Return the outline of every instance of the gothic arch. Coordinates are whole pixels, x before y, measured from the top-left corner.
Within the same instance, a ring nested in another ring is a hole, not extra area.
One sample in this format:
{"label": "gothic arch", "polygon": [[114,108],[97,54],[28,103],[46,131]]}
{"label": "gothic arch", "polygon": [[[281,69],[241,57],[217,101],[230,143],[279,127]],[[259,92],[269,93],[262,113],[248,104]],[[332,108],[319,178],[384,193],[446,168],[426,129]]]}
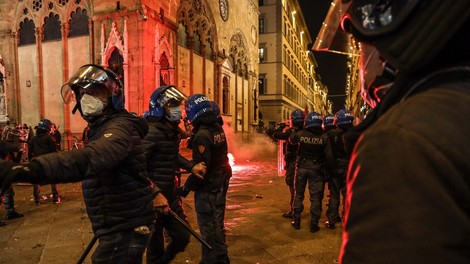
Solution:
{"label": "gothic arch", "polygon": [[[160,32],[166,32],[157,25],[155,33],[155,61],[154,59],[155,67],[155,75],[157,87],[162,86],[160,77],[162,73],[162,70],[165,70],[164,74],[168,75],[167,81],[168,81],[167,85],[174,84],[175,79],[174,74],[174,68],[175,70],[174,61],[174,52],[172,48],[172,43],[170,43],[173,39],[170,31],[170,36],[163,34],[161,37]],[[168,63],[168,69],[162,69],[161,64],[162,56],[165,56]]]}
{"label": "gothic arch", "polygon": [[[19,30],[20,22],[27,18],[33,20],[36,27],[41,28],[44,24],[44,19],[51,13],[58,14],[62,25],[66,22],[63,21],[68,21],[72,12],[79,8],[85,9],[91,18],[90,0],[79,0],[81,1],[71,0],[66,1],[64,0],[24,0],[19,2],[16,6],[15,14],[12,25],[12,31],[16,32]],[[39,9],[38,3],[41,4]]]}
{"label": "gothic arch", "polygon": [[184,24],[187,28],[187,32],[189,37],[193,37],[196,32],[201,36],[201,40],[204,45],[209,41],[213,44],[213,50],[218,50],[217,33],[216,28],[213,26],[217,24],[216,23],[213,15],[210,9],[208,4],[203,0],[181,0],[180,5],[177,12],[178,22]]}
{"label": "gothic arch", "polygon": [[245,36],[241,32],[237,32],[231,37],[230,42],[230,51],[229,56],[230,58],[230,62],[233,67],[232,69],[238,73],[243,73],[244,78],[248,78],[249,71],[252,67],[252,65],[248,58],[249,58],[249,52],[247,42]]}

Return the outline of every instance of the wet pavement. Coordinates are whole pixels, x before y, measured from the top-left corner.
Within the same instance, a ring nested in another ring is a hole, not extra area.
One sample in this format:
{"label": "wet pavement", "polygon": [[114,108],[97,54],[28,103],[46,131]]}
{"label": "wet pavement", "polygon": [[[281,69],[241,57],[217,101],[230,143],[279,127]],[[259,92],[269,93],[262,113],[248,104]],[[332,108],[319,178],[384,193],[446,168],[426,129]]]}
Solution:
{"label": "wet pavement", "polygon": [[[230,259],[232,264],[259,263],[285,264],[320,263],[336,263],[341,243],[341,223],[335,229],[331,230],[324,227],[327,198],[326,191],[323,206],[322,217],[320,221],[320,232],[309,233],[310,217],[307,209],[302,215],[301,230],[296,230],[290,225],[290,220],[282,217],[282,213],[288,209],[288,190],[283,177],[277,176],[277,162],[274,156],[261,161],[237,160],[234,167],[227,198],[226,226],[227,230],[227,241]],[[31,264],[76,263],[93,236],[85,210],[79,182],[72,184],[59,184],[59,191],[63,199],[62,203],[54,205],[49,197],[36,207],[32,199],[32,185],[14,185],[16,207],[17,211],[24,214],[23,218],[7,220],[7,225],[0,228],[0,263]],[[185,252],[180,253],[172,263],[199,263],[201,246],[195,238],[192,238]],[[193,192],[184,201],[184,207],[192,227],[199,233],[194,210]],[[50,196],[50,187],[46,185],[41,188],[43,194]],[[304,205],[308,208],[310,204],[307,193]],[[84,263],[90,263],[89,255]]]}

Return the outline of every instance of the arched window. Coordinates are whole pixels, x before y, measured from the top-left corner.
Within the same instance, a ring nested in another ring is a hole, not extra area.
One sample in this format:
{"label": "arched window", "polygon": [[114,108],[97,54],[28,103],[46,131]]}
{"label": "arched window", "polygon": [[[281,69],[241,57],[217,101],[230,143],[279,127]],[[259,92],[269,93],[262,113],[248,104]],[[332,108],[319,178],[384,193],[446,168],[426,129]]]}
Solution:
{"label": "arched window", "polygon": [[86,10],[84,9],[78,8],[76,11],[72,12],[70,22],[70,28],[69,37],[88,35],[89,35],[89,29],[88,22],[89,18]]}
{"label": "arched window", "polygon": [[194,35],[193,40],[193,49],[195,53],[200,54],[201,54],[201,39],[199,33],[196,32]]}
{"label": "arched window", "polygon": [[20,23],[19,36],[19,46],[34,44],[36,43],[35,32],[35,26],[33,21],[34,20],[26,19]]}
{"label": "arched window", "polygon": [[48,17],[45,18],[44,29],[44,35],[43,40],[46,41],[60,40],[62,35],[61,32],[61,28],[59,19],[59,15],[51,13]]}
{"label": "arched window", "polygon": [[180,22],[177,33],[178,35],[178,44],[182,45],[182,46],[187,48],[187,30],[185,25],[181,23]]}

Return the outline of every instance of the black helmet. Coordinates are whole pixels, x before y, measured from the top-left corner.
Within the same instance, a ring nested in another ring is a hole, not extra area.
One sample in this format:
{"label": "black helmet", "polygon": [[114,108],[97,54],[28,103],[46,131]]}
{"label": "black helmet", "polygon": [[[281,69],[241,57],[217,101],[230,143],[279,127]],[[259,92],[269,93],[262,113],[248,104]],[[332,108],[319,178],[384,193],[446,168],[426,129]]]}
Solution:
{"label": "black helmet", "polygon": [[99,65],[92,64],[88,64],[79,68],[79,70],[61,87],[61,92],[64,102],[67,104],[75,100],[76,104],[72,112],[73,114],[77,110],[79,110],[83,117],[84,114],[80,104],[81,97],[86,94],[91,95],[101,100],[105,105],[111,105],[115,110],[124,109],[125,100],[124,96],[122,83],[114,72],[109,69]]}
{"label": "black helmet", "polygon": [[[342,26],[344,30],[353,34],[355,38],[363,42],[370,42],[377,48],[384,60],[400,71],[409,72],[417,72],[430,65],[449,43],[454,36],[468,21],[470,14],[470,0],[454,0],[450,1],[442,0],[341,0],[346,14],[342,20]],[[464,53],[468,54],[467,49],[459,52]],[[460,45],[466,49],[468,45]],[[455,54],[455,51],[448,51]]]}

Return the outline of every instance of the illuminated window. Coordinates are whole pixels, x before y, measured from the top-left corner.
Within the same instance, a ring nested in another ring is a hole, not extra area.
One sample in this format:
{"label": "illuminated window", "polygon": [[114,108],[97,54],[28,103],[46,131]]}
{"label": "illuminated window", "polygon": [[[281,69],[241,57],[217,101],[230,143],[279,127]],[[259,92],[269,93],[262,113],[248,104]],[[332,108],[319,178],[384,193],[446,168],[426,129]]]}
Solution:
{"label": "illuminated window", "polygon": [[266,47],[262,47],[258,49],[259,55],[259,63],[261,63],[265,62],[266,58]]}

